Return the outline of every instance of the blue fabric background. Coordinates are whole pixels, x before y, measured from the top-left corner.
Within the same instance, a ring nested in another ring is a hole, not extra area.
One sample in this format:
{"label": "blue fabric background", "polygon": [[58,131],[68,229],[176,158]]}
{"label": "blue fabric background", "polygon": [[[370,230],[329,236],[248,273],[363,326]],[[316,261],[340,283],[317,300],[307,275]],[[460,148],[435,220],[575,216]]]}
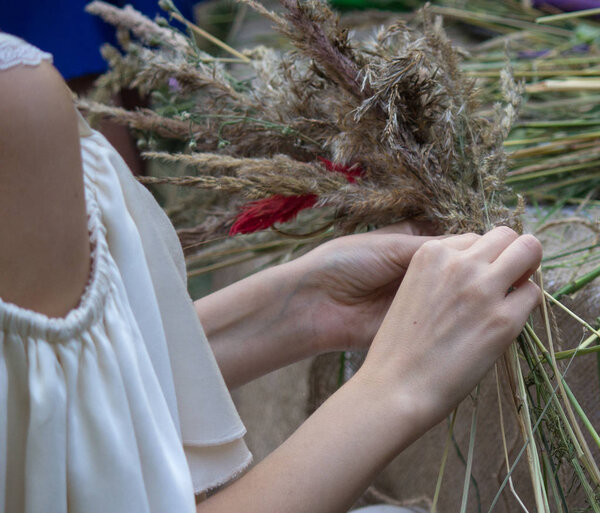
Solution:
{"label": "blue fabric background", "polygon": [[[54,57],[54,63],[65,79],[106,71],[106,65],[100,54],[99,47],[106,42],[115,43],[115,29],[98,18],[85,12],[84,8],[89,0],[0,0],[0,30],[18,36],[45,51],[52,53]],[[164,12],[158,6],[158,0],[113,0],[109,2],[120,7],[129,4],[153,19],[157,13],[166,17]],[[193,6],[199,0],[174,0],[175,4],[187,19],[193,20]]]}

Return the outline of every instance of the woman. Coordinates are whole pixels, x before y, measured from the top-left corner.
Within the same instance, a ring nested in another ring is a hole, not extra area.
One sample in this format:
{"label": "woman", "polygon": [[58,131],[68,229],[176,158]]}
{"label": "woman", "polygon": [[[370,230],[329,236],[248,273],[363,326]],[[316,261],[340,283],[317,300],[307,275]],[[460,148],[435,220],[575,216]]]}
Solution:
{"label": "woman", "polygon": [[[172,228],[146,191],[136,183],[107,142],[77,117],[69,92],[44,53],[11,36],[0,35],[0,284],[0,511],[155,512],[246,512],[326,513],[347,511],[377,473],[399,452],[444,417],[464,398],[511,343],[540,299],[540,289],[528,279],[542,260],[540,243],[502,226],[484,234],[437,238],[413,235],[409,224],[335,240],[292,262],[267,270],[195,302],[195,312],[185,292],[183,261]],[[241,439],[244,431],[223,384],[235,387],[279,367],[320,352],[371,346],[363,367],[270,456],[226,488],[195,505],[192,497],[229,480],[247,465],[250,457]],[[202,321],[215,358],[207,348],[198,320]]]}

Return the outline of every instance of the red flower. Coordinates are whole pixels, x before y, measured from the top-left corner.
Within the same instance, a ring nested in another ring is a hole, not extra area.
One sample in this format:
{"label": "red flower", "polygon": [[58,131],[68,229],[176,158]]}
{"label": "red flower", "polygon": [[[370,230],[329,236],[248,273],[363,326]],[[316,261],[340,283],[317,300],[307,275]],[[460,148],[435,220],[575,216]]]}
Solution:
{"label": "red flower", "polygon": [[[282,223],[293,219],[301,210],[313,207],[317,201],[318,196],[314,194],[289,196],[277,195],[247,203],[242,208],[230,230],[229,235],[244,234],[251,233],[271,227],[276,223]],[[362,169],[358,166],[350,166],[334,163],[324,158],[318,157],[328,171],[343,173],[350,183],[355,183],[355,177],[362,175]]]}
{"label": "red flower", "polygon": [[335,163],[329,160],[322,157],[317,158],[323,163],[327,170],[335,172],[340,172],[344,174],[347,178],[350,183],[354,183],[356,177],[360,177],[362,175],[363,171],[361,167],[357,165],[350,166],[342,164]]}
{"label": "red flower", "polygon": [[280,223],[288,221],[294,218],[302,209],[313,207],[317,200],[317,195],[312,194],[310,195],[301,195],[289,196],[277,195],[259,200],[250,202],[244,205],[229,233],[231,236],[240,233],[244,234],[266,229],[276,223]]}

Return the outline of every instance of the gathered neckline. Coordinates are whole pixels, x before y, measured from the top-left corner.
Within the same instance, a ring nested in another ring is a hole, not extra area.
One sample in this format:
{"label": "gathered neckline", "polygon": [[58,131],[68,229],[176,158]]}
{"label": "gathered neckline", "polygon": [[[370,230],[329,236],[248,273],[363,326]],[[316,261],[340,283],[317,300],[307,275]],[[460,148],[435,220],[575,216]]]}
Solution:
{"label": "gathered neckline", "polygon": [[83,170],[91,266],[89,277],[85,288],[81,295],[77,306],[72,309],[63,317],[53,317],[15,304],[0,298],[0,330],[10,333],[17,333],[24,337],[41,338],[51,341],[68,340],[90,327],[99,317],[102,313],[105,299],[109,286],[109,282],[107,274],[108,260],[108,248],[106,240],[106,231],[101,221],[101,214],[91,182],[92,178]]}

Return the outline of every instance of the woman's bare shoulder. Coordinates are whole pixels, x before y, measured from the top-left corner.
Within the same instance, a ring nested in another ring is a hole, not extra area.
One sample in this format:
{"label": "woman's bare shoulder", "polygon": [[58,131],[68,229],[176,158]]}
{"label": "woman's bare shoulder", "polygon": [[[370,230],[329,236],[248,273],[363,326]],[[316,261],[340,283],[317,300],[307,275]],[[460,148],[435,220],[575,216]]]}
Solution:
{"label": "woman's bare shoulder", "polygon": [[44,62],[37,66],[17,66],[0,72],[0,220],[0,295],[4,300],[53,316],[62,316],[77,303],[88,276],[89,248],[77,120],[70,93],[60,75],[49,63]]}

